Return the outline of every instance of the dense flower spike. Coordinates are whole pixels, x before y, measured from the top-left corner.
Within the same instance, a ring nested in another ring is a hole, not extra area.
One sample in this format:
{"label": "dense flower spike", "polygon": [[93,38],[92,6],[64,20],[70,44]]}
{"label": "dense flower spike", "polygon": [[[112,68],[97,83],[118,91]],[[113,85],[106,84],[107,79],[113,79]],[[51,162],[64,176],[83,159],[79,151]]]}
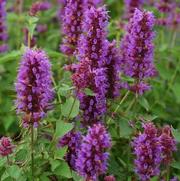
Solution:
{"label": "dense flower spike", "polygon": [[12,153],[15,146],[13,145],[11,139],[7,137],[2,137],[0,140],[0,155],[4,157],[5,156],[7,156]]}
{"label": "dense flower spike", "polygon": [[88,129],[88,133],[87,134],[83,139],[80,149],[78,153],[78,157],[76,163],[77,170],[79,174],[83,176],[85,179],[90,180],[96,181],[99,175],[103,174],[106,172],[107,168],[107,162],[109,155],[109,154],[105,151],[111,147],[111,141],[110,136],[103,125],[99,123],[100,124],[95,124],[91,127]]}
{"label": "dense flower spike", "polygon": [[165,126],[162,130],[162,132],[160,136],[160,142],[162,146],[162,148],[163,160],[162,160],[165,165],[170,164],[172,160],[172,155],[175,150],[176,152],[176,142],[172,134],[170,126]]}
{"label": "dense flower spike", "polygon": [[120,70],[120,55],[119,57],[118,49],[116,47],[116,42],[114,41],[111,43],[109,43],[107,58],[107,62],[106,69],[108,85],[107,93],[107,97],[110,98],[114,98],[118,96],[119,95],[120,85],[120,76],[119,78]]}
{"label": "dense flower spike", "polygon": [[34,3],[33,3],[29,12],[30,15],[32,16],[36,16],[38,12],[45,11],[51,8],[51,3],[47,2],[36,2]]}
{"label": "dense flower spike", "polygon": [[0,0],[0,53],[3,53],[7,51],[8,49],[8,44],[7,46],[6,42],[8,38],[7,30],[6,21],[6,0]]}
{"label": "dense flower spike", "polygon": [[67,55],[73,55],[77,47],[77,42],[78,44],[79,37],[82,32],[82,28],[81,26],[83,14],[83,0],[70,0],[66,3],[62,17],[62,25],[64,37],[63,39],[63,43],[60,48],[61,48],[61,51]]}
{"label": "dense flower spike", "polygon": [[127,32],[121,43],[121,55],[122,67],[121,67],[126,75],[131,77],[134,78],[136,83],[132,86],[132,90],[139,94],[141,94],[146,90],[148,89],[148,85],[143,81],[148,78],[156,75],[157,73],[154,66],[153,61],[153,53],[154,49],[153,44],[153,39],[155,35],[152,29],[153,29],[154,23],[155,23],[155,19],[152,13],[147,11],[141,11],[137,9],[136,9],[134,13],[134,16],[131,18],[127,28]]}
{"label": "dense flower spike", "polygon": [[50,63],[46,54],[43,50],[38,49],[36,50],[30,49],[26,49],[21,61],[20,66],[18,73],[17,81],[16,85],[17,97],[16,103],[17,109],[17,113],[21,113],[23,116],[23,120],[24,126],[28,126],[30,124],[34,124],[34,126],[37,126],[38,122],[45,116],[47,111],[52,107],[51,104],[53,97],[52,80],[51,67]]}
{"label": "dense flower spike", "polygon": [[158,10],[163,13],[168,13],[172,11],[172,10],[176,8],[176,4],[174,0],[160,0],[155,3],[155,4]]}
{"label": "dense flower spike", "polygon": [[81,133],[79,132],[71,131],[69,132],[61,138],[60,137],[58,147],[60,148],[66,146],[68,146],[68,148],[65,158],[71,168],[74,170],[76,169],[75,166],[75,162],[77,158],[78,149],[79,149],[81,142]]}
{"label": "dense flower spike", "polygon": [[125,18],[128,19],[132,17],[136,8],[141,9],[142,6],[144,2],[144,0],[124,0],[125,8]]}
{"label": "dense flower spike", "polygon": [[107,175],[104,179],[104,181],[116,181],[115,177],[112,175],[108,176]]}
{"label": "dense flower spike", "polygon": [[[97,9],[94,7],[89,8],[85,13],[82,28],[85,32],[81,35],[78,47],[78,57],[80,60],[79,68],[77,68],[76,77],[78,76],[82,80],[83,77],[87,79],[83,81],[83,88],[89,88],[94,92],[94,96],[87,95],[81,91],[78,90],[78,96],[80,100],[81,104],[81,108],[83,111],[84,121],[89,124],[97,121],[106,111],[106,95],[108,84],[107,85],[106,66],[105,68],[106,63],[108,47],[108,41],[106,40],[107,34],[108,15],[105,6]],[[85,65],[86,63],[84,61],[88,62],[86,67]]]}
{"label": "dense flower spike", "polygon": [[158,132],[155,126],[150,122],[143,124],[144,132],[139,134],[134,140],[132,144],[134,152],[135,156],[136,154],[135,165],[135,171],[139,176],[142,181],[146,181],[150,180],[150,178],[154,176],[159,175],[160,172],[159,167],[162,160],[161,155],[162,148],[160,142],[158,135]]}
{"label": "dense flower spike", "polygon": [[172,177],[174,178],[170,179],[170,181],[178,181],[180,180],[176,177]]}
{"label": "dense flower spike", "polygon": [[96,7],[103,2],[101,1],[103,0],[83,0],[83,5],[86,11],[86,8]]}

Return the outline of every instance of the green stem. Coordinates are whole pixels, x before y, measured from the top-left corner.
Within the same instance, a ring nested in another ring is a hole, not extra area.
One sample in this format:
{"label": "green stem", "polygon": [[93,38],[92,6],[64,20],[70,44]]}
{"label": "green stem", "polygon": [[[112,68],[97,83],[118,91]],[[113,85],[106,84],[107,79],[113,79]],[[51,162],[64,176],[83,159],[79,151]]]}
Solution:
{"label": "green stem", "polygon": [[[131,91],[127,91],[123,98],[122,98],[120,102],[117,106],[113,113],[117,113],[118,110],[121,105],[125,100],[129,94],[130,92]],[[107,122],[109,123],[112,119],[111,117],[110,117]]]}
{"label": "green stem", "polygon": [[132,98],[132,100],[125,112],[125,113],[129,112],[129,111],[135,103],[137,99],[136,95],[133,100]]}
{"label": "green stem", "polygon": [[32,181],[34,181],[34,132],[33,123],[31,126],[31,167]]}
{"label": "green stem", "polygon": [[69,113],[67,118],[67,122],[70,118],[70,116],[71,114],[76,101],[75,97],[74,100]]}
{"label": "green stem", "polygon": [[172,38],[171,48],[173,48],[175,45],[177,33],[178,32],[174,31]]}

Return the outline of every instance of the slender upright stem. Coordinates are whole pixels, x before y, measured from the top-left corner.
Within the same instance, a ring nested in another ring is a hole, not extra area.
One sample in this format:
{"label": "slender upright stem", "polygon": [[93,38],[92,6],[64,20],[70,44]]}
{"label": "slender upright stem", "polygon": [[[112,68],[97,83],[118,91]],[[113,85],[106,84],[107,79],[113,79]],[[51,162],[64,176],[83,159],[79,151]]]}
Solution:
{"label": "slender upright stem", "polygon": [[[130,92],[131,91],[127,91],[127,92],[121,100],[119,104],[117,106],[113,113],[116,113],[121,105],[125,100],[129,94]],[[110,122],[112,118],[110,117],[107,122]]]}
{"label": "slender upright stem", "polygon": [[34,181],[34,128],[32,123],[31,128],[31,169],[32,177],[32,181]]}

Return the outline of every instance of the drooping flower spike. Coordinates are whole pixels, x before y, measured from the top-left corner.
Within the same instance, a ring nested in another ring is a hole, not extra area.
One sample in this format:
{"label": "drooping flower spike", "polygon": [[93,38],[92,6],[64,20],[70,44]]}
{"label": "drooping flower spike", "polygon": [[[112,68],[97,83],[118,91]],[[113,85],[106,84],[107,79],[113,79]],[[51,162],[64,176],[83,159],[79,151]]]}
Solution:
{"label": "drooping flower spike", "polygon": [[110,154],[106,151],[111,147],[111,139],[105,128],[102,124],[94,124],[93,126],[88,129],[88,131],[87,135],[83,138],[82,143],[80,149],[78,153],[78,157],[76,161],[76,166],[77,172],[87,180],[89,180],[96,181],[100,175],[104,174],[106,172],[107,168],[107,163],[109,155]]}
{"label": "drooping flower spike", "polygon": [[16,84],[17,100],[16,99],[17,113],[22,115],[23,126],[27,127],[30,125],[38,126],[40,120],[45,116],[47,111],[52,108],[51,103],[53,99],[54,92],[52,86],[52,82],[51,65],[46,54],[43,50],[37,49],[35,50],[27,48],[22,58],[18,72],[17,80]]}
{"label": "drooping flower spike", "polygon": [[147,79],[152,77],[156,75],[157,73],[153,61],[154,49],[153,40],[155,36],[154,31],[153,33],[153,28],[155,21],[155,19],[152,13],[147,11],[142,11],[136,8],[133,17],[131,18],[129,23],[127,27],[126,34],[122,40],[121,45],[121,67],[125,74],[126,75],[135,79],[135,80],[134,84],[130,86],[131,90],[138,94],[143,94],[145,91],[150,89],[150,87],[146,82]]}
{"label": "drooping flower spike", "polygon": [[6,19],[6,0],[0,0],[0,53],[2,53],[7,52],[8,48],[8,46],[6,42],[8,38],[7,30]]}

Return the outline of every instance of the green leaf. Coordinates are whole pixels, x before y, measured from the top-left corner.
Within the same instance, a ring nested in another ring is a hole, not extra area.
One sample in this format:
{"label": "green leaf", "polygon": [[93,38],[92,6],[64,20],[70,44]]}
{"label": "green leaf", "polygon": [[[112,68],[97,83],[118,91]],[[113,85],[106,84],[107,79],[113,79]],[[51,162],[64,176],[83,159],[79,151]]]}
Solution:
{"label": "green leaf", "polygon": [[65,104],[61,105],[62,115],[69,118],[73,118],[77,116],[79,112],[79,104],[80,106],[79,100],[76,99],[72,97],[70,97],[66,100]]}
{"label": "green leaf", "polygon": [[61,121],[57,121],[56,124],[56,129],[55,136],[58,137],[62,137],[63,136],[71,130],[73,129],[74,125],[71,123],[66,123]]}
{"label": "green leaf", "polygon": [[9,175],[11,177],[15,179],[18,179],[21,175],[21,170],[17,165],[13,165],[7,168],[7,172]]}
{"label": "green leaf", "polygon": [[180,103],[180,84],[178,83],[177,83],[173,85],[172,88],[174,94],[178,103]]}
{"label": "green leaf", "polygon": [[65,155],[67,151],[67,147],[62,147],[64,148],[60,148],[55,151],[55,156],[54,154],[55,159],[62,159]]}
{"label": "green leaf", "polygon": [[132,129],[129,125],[128,121],[124,119],[120,120],[120,124],[119,122],[120,128],[120,136],[125,138],[129,138],[129,137],[132,133]]}
{"label": "green leaf", "polygon": [[180,170],[180,162],[173,162],[171,165],[171,167],[175,168],[179,170]]}
{"label": "green leaf", "polygon": [[91,89],[87,88],[84,90],[84,91],[87,96],[94,96],[95,95],[93,91]]}
{"label": "green leaf", "polygon": [[152,177],[150,181],[158,181],[159,179],[159,177],[153,177],[153,179]]}
{"label": "green leaf", "polygon": [[175,138],[177,142],[180,142],[180,132],[176,129],[172,129],[172,133]]}
{"label": "green leaf", "polygon": [[62,176],[66,178],[72,178],[71,170],[70,169],[68,165],[65,161],[61,161],[61,163],[59,167],[53,172],[56,174]]}
{"label": "green leaf", "polygon": [[142,96],[139,100],[140,105],[144,108],[147,110],[145,111],[149,111],[150,107],[148,102],[147,99],[146,99],[143,97]]}
{"label": "green leaf", "polygon": [[62,163],[58,160],[55,160],[51,159],[50,161],[51,167],[52,172],[56,171],[54,170]]}
{"label": "green leaf", "polygon": [[72,177],[74,181],[83,181],[83,178],[76,173],[77,172],[72,171]]}
{"label": "green leaf", "polygon": [[16,154],[16,155],[15,159],[19,161],[23,160],[24,161],[27,157],[27,155],[28,153],[26,149],[23,149],[19,150]]}

